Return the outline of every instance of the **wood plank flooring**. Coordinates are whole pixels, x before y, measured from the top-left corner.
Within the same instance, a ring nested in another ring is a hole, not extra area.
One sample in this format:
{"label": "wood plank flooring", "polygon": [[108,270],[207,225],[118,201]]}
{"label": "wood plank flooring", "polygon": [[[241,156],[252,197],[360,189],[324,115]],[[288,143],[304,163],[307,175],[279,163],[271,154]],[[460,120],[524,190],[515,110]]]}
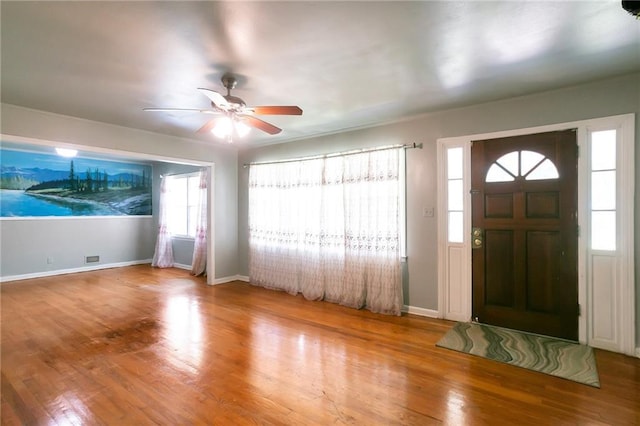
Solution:
{"label": "wood plank flooring", "polygon": [[112,425],[259,424],[325,425],[330,424],[399,425],[449,424],[453,425],[640,424],[640,359],[598,350],[596,354],[601,383],[600,389],[435,347],[435,343],[453,325],[449,322],[407,315],[401,317],[383,316],[263,289],[239,282],[210,286],[178,269],[161,270],[144,265],[5,283],[1,285],[1,423],[7,425],[32,424],[108,424]]}

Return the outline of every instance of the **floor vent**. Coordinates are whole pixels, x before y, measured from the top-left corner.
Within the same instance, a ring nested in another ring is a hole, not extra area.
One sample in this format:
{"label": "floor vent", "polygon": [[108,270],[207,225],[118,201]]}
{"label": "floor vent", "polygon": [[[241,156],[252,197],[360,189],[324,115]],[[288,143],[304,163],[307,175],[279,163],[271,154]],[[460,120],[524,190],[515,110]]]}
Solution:
{"label": "floor vent", "polygon": [[100,261],[100,257],[96,255],[97,256],[86,256],[85,259],[85,263],[95,263]]}

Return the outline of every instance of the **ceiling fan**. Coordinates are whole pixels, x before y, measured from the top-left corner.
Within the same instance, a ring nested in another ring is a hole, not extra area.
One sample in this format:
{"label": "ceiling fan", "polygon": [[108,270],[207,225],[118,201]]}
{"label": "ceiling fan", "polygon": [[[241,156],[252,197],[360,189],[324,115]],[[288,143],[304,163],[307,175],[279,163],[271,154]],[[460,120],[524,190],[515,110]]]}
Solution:
{"label": "ceiling fan", "polygon": [[233,75],[227,73],[220,78],[228,94],[224,96],[217,92],[206,88],[197,89],[211,101],[211,108],[204,109],[192,108],[144,108],[143,111],[192,111],[221,116],[210,119],[196,133],[212,132],[219,137],[224,138],[231,143],[234,136],[242,137],[248,133],[251,127],[258,129],[272,135],[279,134],[282,130],[274,125],[258,118],[254,115],[302,115],[302,109],[297,106],[248,106],[241,98],[231,95],[231,90],[235,88],[237,81]]}

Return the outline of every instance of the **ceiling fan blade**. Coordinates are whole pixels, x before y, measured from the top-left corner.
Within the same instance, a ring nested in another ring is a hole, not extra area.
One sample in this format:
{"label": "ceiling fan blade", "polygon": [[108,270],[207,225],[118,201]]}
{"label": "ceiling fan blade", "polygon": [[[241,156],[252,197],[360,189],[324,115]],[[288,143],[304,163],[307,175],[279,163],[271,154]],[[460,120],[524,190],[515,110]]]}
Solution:
{"label": "ceiling fan blade", "polygon": [[242,114],[238,114],[238,117],[246,124],[252,127],[256,128],[272,135],[280,133],[283,130],[267,122],[252,116]]}
{"label": "ceiling fan blade", "polygon": [[252,111],[256,114],[261,115],[302,115],[303,112],[301,108],[297,106],[256,106],[247,108],[247,109]]}
{"label": "ceiling fan blade", "polygon": [[215,91],[209,89],[203,88],[198,88],[199,91],[209,98],[214,105],[218,107],[226,107],[229,105],[227,101],[222,95]]}
{"label": "ceiling fan blade", "polygon": [[158,112],[196,112],[210,114],[217,114],[221,112],[212,109],[208,109],[186,108],[143,108],[143,111]]}
{"label": "ceiling fan blade", "polygon": [[209,120],[201,127],[201,128],[196,131],[196,133],[209,133],[217,123],[219,119],[218,118],[214,118]]}

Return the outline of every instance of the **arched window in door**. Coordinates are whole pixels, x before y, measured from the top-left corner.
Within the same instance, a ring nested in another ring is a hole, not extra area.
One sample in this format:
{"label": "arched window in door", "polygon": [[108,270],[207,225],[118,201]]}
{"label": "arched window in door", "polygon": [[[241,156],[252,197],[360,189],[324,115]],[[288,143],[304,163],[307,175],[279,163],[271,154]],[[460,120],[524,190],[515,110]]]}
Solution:
{"label": "arched window in door", "polygon": [[523,150],[521,151],[513,151],[504,155],[499,158],[490,166],[485,179],[486,182],[509,182],[513,181],[518,177],[524,177],[525,180],[537,180],[558,179],[559,175],[556,166],[550,159],[539,153],[533,151]]}

